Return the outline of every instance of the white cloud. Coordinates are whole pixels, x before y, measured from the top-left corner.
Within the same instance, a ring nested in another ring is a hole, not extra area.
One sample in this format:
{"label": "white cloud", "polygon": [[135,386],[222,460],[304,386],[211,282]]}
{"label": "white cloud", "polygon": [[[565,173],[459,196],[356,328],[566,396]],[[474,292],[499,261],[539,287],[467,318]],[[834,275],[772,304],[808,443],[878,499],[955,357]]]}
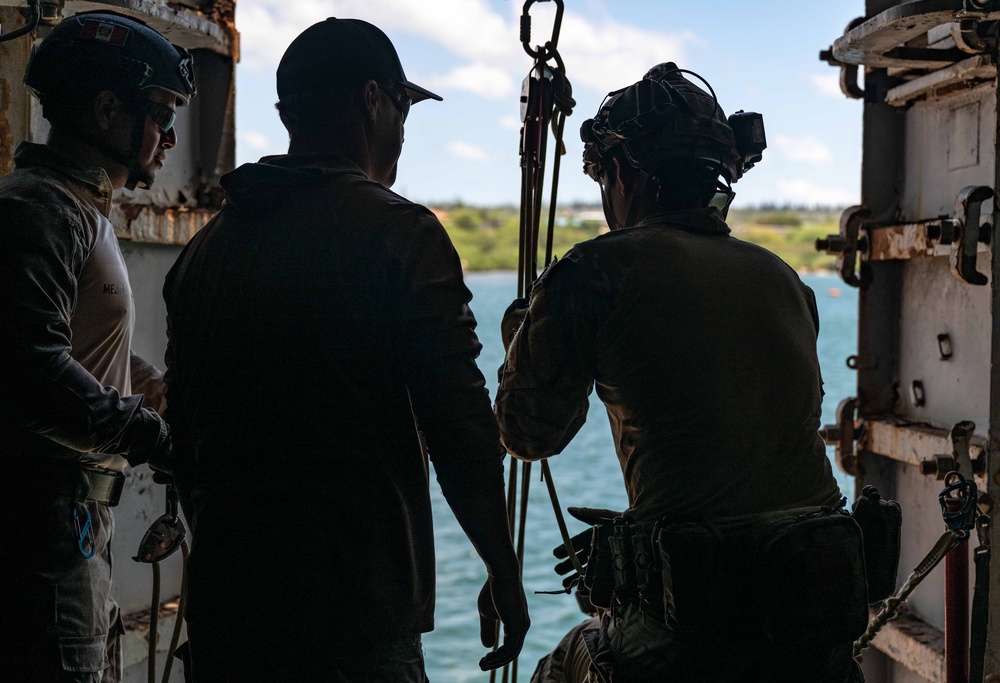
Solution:
{"label": "white cloud", "polygon": [[817,91],[824,95],[835,97],[842,100],[844,96],[840,88],[839,71],[834,71],[831,73],[819,74],[815,73],[808,76],[809,80]]}
{"label": "white cloud", "polygon": [[305,28],[330,16],[362,18],[378,26],[388,33],[403,32],[422,37],[442,45],[460,56],[477,59],[509,57],[517,52],[516,28],[507,25],[501,16],[491,10],[486,0],[359,0],[240,0],[236,15],[237,29],[241,34],[242,61],[247,66],[273,71],[288,44]]}
{"label": "white cloud", "polygon": [[804,136],[796,138],[792,138],[782,135],[777,135],[770,142],[770,147],[780,156],[789,160],[818,165],[828,164],[833,160],[833,156],[829,148],[819,139],[809,136]]}
{"label": "white cloud", "polygon": [[599,91],[608,91],[620,88],[639,80],[653,65],[672,60],[683,66],[686,62],[685,46],[699,41],[694,33],[687,31],[675,34],[660,33],[610,20],[596,22],[577,16],[567,14],[564,18],[559,46],[559,50],[566,64],[569,77],[574,86],[583,85]]}
{"label": "white cloud", "polygon": [[274,146],[270,139],[264,134],[257,131],[246,131],[239,134],[245,145],[256,152],[264,152],[272,150]]}
{"label": "white cloud", "polygon": [[776,184],[779,194],[778,200],[791,204],[812,206],[816,205],[831,206],[844,206],[858,203],[858,194],[845,189],[827,185],[818,185],[802,179],[787,179],[779,180]]}
{"label": "white cloud", "polygon": [[505,98],[515,90],[515,82],[506,71],[500,68],[481,63],[475,63],[471,65],[459,67],[444,75],[426,79],[420,84],[432,90],[444,90],[455,89],[468,91],[489,99],[500,99]]}
{"label": "white cloud", "polygon": [[498,125],[505,130],[520,131],[522,123],[517,116],[509,115],[504,115],[498,121]]}
{"label": "white cloud", "polygon": [[462,141],[456,141],[449,142],[445,147],[446,151],[453,156],[461,159],[479,162],[488,161],[490,157],[485,150],[475,145]]}
{"label": "white cloud", "polygon": [[[494,10],[487,0],[326,0],[240,0],[237,9],[237,28],[241,34],[242,65],[266,73],[273,73],[287,45],[305,28],[330,16],[358,16],[375,24],[390,34],[406,33],[430,40],[464,60],[475,60],[472,66],[458,69],[441,78],[454,79],[468,86],[463,70],[477,70],[479,74],[488,73],[492,82],[508,89],[528,72],[532,63],[518,42],[517,11],[506,17]],[[664,61],[686,62],[684,48],[700,40],[691,32],[663,33],[593,15],[589,19],[567,11],[561,29],[559,47],[574,86],[586,86],[600,91],[615,89],[640,79],[651,66]],[[544,42],[549,36],[551,21],[544,5],[536,4],[532,9],[533,25],[532,42]],[[488,96],[495,91],[478,84],[477,94]],[[404,65],[411,62],[403,55]]]}

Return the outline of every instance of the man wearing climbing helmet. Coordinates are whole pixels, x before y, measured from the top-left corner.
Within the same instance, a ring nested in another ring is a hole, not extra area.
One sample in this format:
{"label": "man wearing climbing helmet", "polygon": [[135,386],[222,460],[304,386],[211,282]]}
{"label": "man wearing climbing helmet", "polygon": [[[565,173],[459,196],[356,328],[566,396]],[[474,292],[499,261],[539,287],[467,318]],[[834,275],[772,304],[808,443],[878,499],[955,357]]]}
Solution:
{"label": "man wearing climbing helmet", "polygon": [[[606,406],[630,504],[625,512],[571,508],[577,517],[595,526],[579,549],[587,578],[570,577],[602,611],[600,626],[562,645],[589,650],[592,681],[641,681],[799,681],[843,683],[853,674],[851,643],[865,628],[867,614],[859,529],[842,511],[842,499],[819,435],[822,387],[816,348],[818,321],[814,295],[788,266],[770,252],[732,237],[725,221],[734,182],[760,158],[765,145],[762,117],[743,111],[726,118],[710,86],[697,75],[668,63],[654,67],[637,83],[609,94],[595,117],[582,124],[585,172],[600,184],[609,233],[575,246],[536,282],[527,308],[511,306],[504,328],[512,333],[496,402],[502,440],[512,454],[529,461],[562,453],[586,419],[592,386]],[[543,660],[537,680],[551,681],[553,667]]]}
{"label": "man wearing climbing helmet", "polygon": [[13,681],[119,681],[121,677],[121,616],[110,594],[112,513],[122,490],[125,468],[145,463],[161,468],[168,461],[170,444],[166,423],[162,420],[163,388],[160,372],[130,351],[134,312],[127,270],[109,217],[114,189],[151,186],[175,140],[174,112],[195,94],[191,56],[136,19],[107,12],[78,14],[61,22],[34,48],[23,81],[37,96],[50,127],[46,144],[21,143],[15,154],[15,169],[0,181],[0,270],[5,276],[0,294],[0,374],[5,380],[0,402],[0,496],[5,522],[0,577],[0,635],[3,677]]}
{"label": "man wearing climbing helmet", "polygon": [[402,146],[404,121],[413,103],[439,97],[407,80],[391,41],[379,28],[361,20],[331,18],[308,28],[289,45],[277,69],[278,112],[290,138],[288,153],[241,166],[221,180],[227,196],[224,208],[187,246],[167,278],[169,420],[173,429],[177,483],[195,534],[189,565],[188,627],[195,680],[424,682],[421,634],[433,628],[434,561],[428,454],[445,498],[487,567],[488,577],[479,599],[482,644],[490,647],[498,637],[496,619],[503,623],[503,644],[480,661],[481,668],[500,667],[518,655],[528,627],[526,604],[507,523],[499,438],[484,380],[474,361],[481,350],[458,255],[433,213],[390,191]]}

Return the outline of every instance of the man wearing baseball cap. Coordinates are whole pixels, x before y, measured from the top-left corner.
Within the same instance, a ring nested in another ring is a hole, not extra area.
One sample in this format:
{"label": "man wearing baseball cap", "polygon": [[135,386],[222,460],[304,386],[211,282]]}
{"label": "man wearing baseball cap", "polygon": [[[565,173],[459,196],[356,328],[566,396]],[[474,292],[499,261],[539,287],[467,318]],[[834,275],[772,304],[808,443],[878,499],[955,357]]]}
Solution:
{"label": "man wearing baseball cap", "polygon": [[420,635],[433,628],[434,566],[428,455],[449,505],[486,565],[488,575],[479,602],[484,647],[497,640],[497,618],[503,623],[503,644],[479,662],[485,670],[504,665],[518,654],[530,623],[506,517],[501,446],[484,379],[475,362],[480,350],[459,259],[445,231],[431,212],[390,191],[403,141],[403,125],[412,103],[440,97],[408,81],[391,42],[378,28],[360,20],[332,18],[307,28],[286,50],[277,71],[278,111],[290,137],[288,153],[241,166],[221,180],[227,194],[226,206],[189,244],[168,276],[164,291],[168,316],[168,419],[175,431],[175,475],[193,531],[188,616],[193,675],[196,681],[425,681]]}

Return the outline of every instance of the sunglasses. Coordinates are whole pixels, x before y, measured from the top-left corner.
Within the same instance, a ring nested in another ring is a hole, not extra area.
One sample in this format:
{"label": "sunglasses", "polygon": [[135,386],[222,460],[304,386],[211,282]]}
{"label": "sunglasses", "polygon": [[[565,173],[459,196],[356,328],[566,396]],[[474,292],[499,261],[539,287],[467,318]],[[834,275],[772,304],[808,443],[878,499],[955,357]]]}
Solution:
{"label": "sunglasses", "polygon": [[177,113],[173,108],[163,104],[147,101],[145,104],[145,113],[156,126],[164,133],[168,132],[174,126],[177,117]]}
{"label": "sunglasses", "polygon": [[390,85],[380,85],[378,86],[389,96],[393,103],[400,112],[403,123],[406,120],[412,101],[404,89],[396,84]]}

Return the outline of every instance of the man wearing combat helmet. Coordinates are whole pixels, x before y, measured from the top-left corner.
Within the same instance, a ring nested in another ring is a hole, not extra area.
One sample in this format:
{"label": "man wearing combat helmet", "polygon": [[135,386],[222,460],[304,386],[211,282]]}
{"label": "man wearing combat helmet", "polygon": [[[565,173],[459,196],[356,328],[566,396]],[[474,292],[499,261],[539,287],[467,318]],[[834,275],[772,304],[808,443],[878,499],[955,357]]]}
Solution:
{"label": "man wearing combat helmet", "polygon": [[[595,117],[583,123],[584,171],[600,185],[610,233],[576,245],[535,283],[528,308],[514,304],[505,317],[505,338],[510,342],[496,403],[503,443],[516,457],[536,461],[562,452],[583,424],[594,385],[607,410],[629,500],[627,511],[576,510],[577,517],[594,525],[580,556],[587,566],[582,588],[602,611],[599,627],[579,630],[560,649],[566,660],[541,662],[537,680],[555,681],[550,672],[577,670],[572,652],[589,658],[591,680],[712,682],[737,681],[799,681],[844,683],[852,672],[851,643],[865,628],[867,616],[859,529],[841,510],[841,496],[818,433],[823,390],[816,350],[818,319],[813,293],[786,264],[766,250],[732,237],[725,220],[734,182],[759,159],[765,145],[761,116],[742,112],[726,118],[714,95],[692,82],[701,78],[668,62],[652,68],[641,81],[610,94]],[[830,579],[832,565],[844,572]]]}
{"label": "man wearing combat helmet", "polygon": [[126,467],[148,462],[153,468],[166,466],[171,445],[162,413],[163,387],[160,372],[130,351],[135,312],[128,274],[109,216],[114,189],[151,186],[175,141],[175,110],[195,94],[191,56],[138,20],[105,11],[72,16],[53,28],[32,53],[23,82],[38,98],[51,129],[45,144],[22,143],[15,153],[15,170],[0,180],[0,267],[4,284],[0,291],[0,369],[5,388],[0,397],[0,492],[5,528],[0,567],[0,638],[5,652],[0,664],[5,680],[114,683],[121,678],[120,615],[110,594],[112,565],[110,543],[115,525],[110,508],[119,502]]}

